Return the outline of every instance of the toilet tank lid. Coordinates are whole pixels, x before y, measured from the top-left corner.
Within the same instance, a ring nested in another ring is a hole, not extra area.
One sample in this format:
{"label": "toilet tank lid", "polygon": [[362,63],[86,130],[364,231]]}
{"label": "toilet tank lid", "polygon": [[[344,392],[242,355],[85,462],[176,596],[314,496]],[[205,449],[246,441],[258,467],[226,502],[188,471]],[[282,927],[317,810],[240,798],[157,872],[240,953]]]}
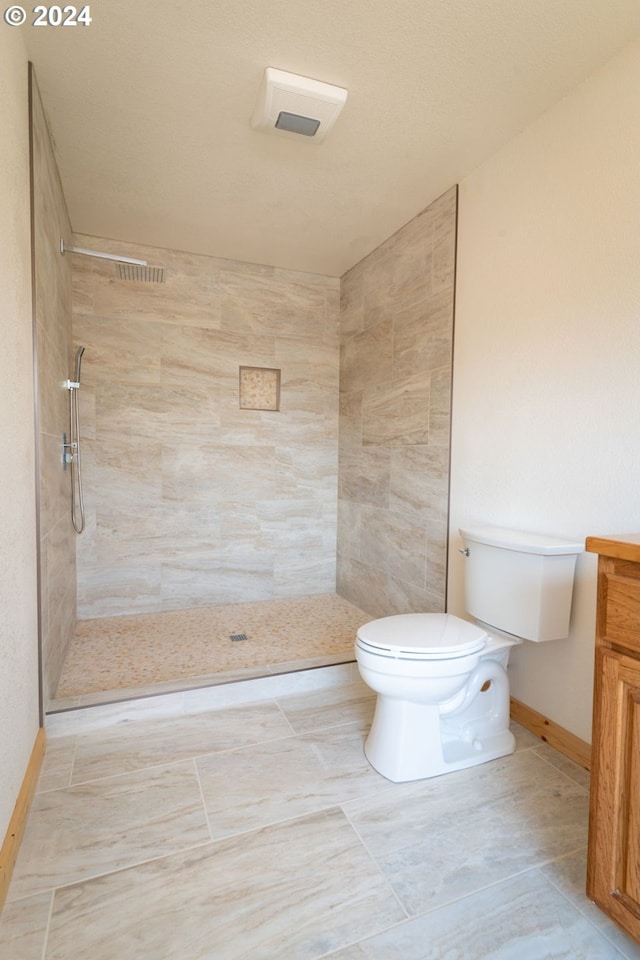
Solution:
{"label": "toilet tank lid", "polygon": [[464,542],[474,542],[515,551],[543,555],[572,555],[584,552],[584,543],[572,541],[568,539],[550,535],[527,532],[504,528],[489,526],[466,527],[459,530]]}

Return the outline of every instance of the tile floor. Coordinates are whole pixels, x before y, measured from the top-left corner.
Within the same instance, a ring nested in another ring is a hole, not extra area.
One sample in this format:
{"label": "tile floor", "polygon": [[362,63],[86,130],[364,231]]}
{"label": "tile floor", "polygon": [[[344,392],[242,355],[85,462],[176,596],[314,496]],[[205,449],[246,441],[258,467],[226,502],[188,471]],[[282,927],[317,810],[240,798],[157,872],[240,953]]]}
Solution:
{"label": "tile floor", "polygon": [[588,774],[517,726],[517,751],[513,756],[428,781],[392,785],[367,764],[362,747],[374,705],[369,690],[352,676],[339,685],[172,716],[148,712],[145,719],[131,720],[131,706],[106,726],[79,722],[53,724],[43,771],[0,925],[0,960],[308,960],[330,957],[336,960],[517,960],[640,958],[640,949],[584,897]]}
{"label": "tile floor", "polygon": [[[88,705],[138,697],[142,695],[258,677],[353,660],[353,648],[357,629],[372,617],[337,594],[322,594],[283,599],[229,604],[206,607],[78,621],[63,665],[55,699],[48,704],[48,713],[78,705]],[[230,635],[244,634],[247,640],[231,641]]]}

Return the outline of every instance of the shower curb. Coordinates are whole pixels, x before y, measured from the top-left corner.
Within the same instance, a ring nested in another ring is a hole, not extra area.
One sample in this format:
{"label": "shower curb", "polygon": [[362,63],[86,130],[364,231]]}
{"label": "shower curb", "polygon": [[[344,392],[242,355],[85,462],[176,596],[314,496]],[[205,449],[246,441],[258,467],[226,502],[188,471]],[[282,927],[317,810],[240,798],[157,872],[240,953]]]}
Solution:
{"label": "shower curb", "polygon": [[79,705],[48,714],[45,719],[47,738],[52,739],[122,723],[176,717],[246,704],[349,684],[362,684],[355,661],[294,671],[259,678],[255,678],[167,693],[149,694],[135,698],[98,704]]}

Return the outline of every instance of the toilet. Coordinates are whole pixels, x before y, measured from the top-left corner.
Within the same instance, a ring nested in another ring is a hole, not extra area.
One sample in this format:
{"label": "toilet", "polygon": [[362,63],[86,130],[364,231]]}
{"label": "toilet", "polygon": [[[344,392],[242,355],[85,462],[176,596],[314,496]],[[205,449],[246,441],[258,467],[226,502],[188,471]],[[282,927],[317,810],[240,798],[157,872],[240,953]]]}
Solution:
{"label": "toilet", "polygon": [[365,624],[358,630],[354,653],[362,679],[377,695],[374,719],[364,747],[367,759],[378,772],[395,783],[437,776],[511,754],[516,745],[509,727],[509,685],[507,670],[510,648],[516,644],[561,639],[568,636],[576,556],[584,550],[583,544],[552,537],[487,526],[460,530],[465,560],[465,606],[474,623],[446,613],[412,613],[385,617]]}

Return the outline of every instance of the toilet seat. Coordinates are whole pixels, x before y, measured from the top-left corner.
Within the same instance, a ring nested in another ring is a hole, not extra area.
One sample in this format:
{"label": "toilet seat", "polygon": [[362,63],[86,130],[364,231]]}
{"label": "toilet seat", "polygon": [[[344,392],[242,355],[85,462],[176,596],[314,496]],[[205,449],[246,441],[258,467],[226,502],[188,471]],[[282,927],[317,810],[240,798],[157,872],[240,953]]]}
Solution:
{"label": "toilet seat", "polygon": [[387,617],[364,624],[357,632],[356,647],[373,655],[390,659],[421,661],[454,659],[469,656],[482,650],[489,639],[488,634],[480,627],[451,614],[407,614]]}

